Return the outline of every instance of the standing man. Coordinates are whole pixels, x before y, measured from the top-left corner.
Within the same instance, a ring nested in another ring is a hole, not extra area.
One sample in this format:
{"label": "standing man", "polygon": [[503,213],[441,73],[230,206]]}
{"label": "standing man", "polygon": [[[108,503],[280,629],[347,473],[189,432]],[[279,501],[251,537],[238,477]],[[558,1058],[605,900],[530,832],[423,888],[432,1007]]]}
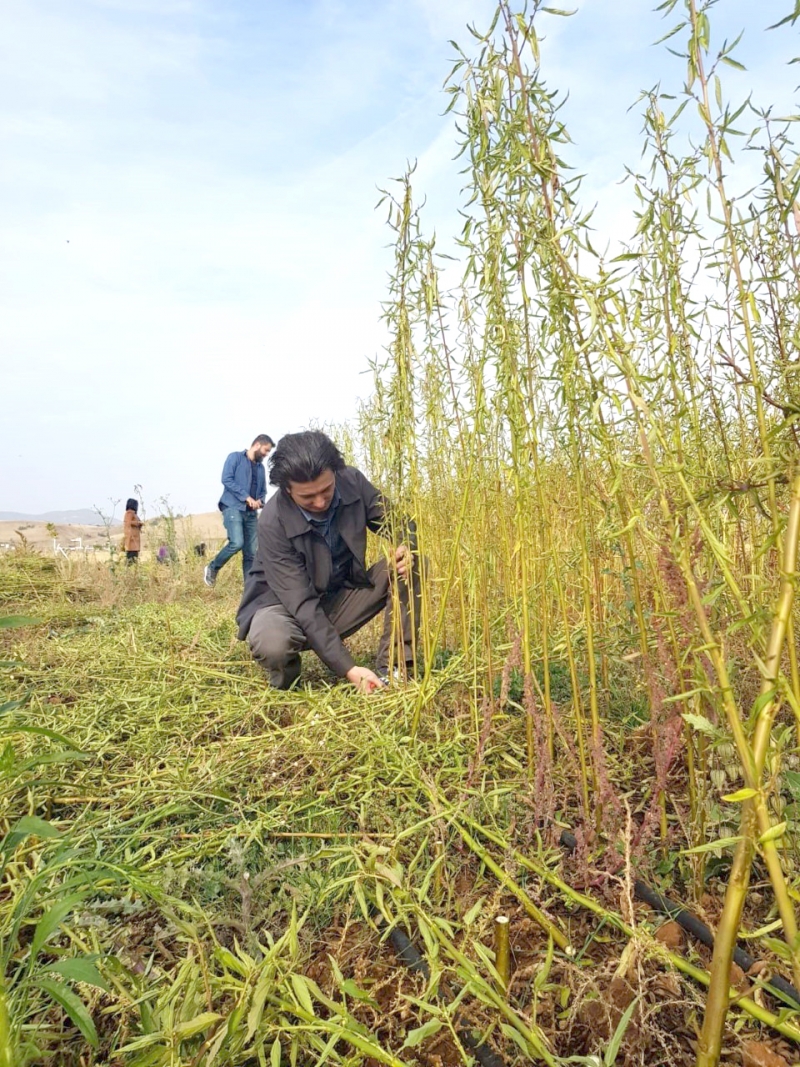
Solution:
{"label": "standing man", "polygon": [[[388,683],[390,660],[402,671],[414,670],[415,634],[420,614],[418,569],[414,561],[415,538],[413,524],[403,521],[404,539],[394,551],[390,565],[384,558],[367,570],[365,560],[367,529],[392,538],[392,515],[387,501],[359,470],[347,466],[335,444],[319,430],[283,436],[271,462],[270,482],[279,488],[264,509],[258,523],[258,554],[247,579],[237,617],[239,639],[247,639],[254,657],[268,673],[272,686],[286,690],[300,676],[301,650],[312,649],[329,668],[367,694]],[[374,671],[357,665],[341,640],[360,629],[385,607],[385,620]]]}
{"label": "standing man", "polygon": [[263,462],[274,446],[273,440],[267,434],[259,434],[247,450],[230,453],[225,462],[222,473],[223,492],[218,505],[221,512],[228,540],[218,554],[204,569],[204,582],[208,586],[213,588],[220,570],[237,551],[242,553],[243,574],[246,579],[253,562],[257,547],[257,533],[258,511],[263,507],[266,494],[266,477]]}

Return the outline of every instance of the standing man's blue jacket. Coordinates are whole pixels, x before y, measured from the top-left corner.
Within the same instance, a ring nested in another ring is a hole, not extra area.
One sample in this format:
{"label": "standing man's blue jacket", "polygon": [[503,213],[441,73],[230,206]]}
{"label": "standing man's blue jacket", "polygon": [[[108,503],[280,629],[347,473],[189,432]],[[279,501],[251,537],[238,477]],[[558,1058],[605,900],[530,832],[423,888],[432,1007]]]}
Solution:
{"label": "standing man's blue jacket", "polygon": [[[244,450],[229,454],[224,465],[221,479],[224,489],[218,505],[221,510],[227,507],[242,511],[247,510],[246,500],[251,494],[251,477],[253,465]],[[266,493],[266,474],[263,463],[256,463],[256,479],[257,491],[254,498],[264,501]]]}

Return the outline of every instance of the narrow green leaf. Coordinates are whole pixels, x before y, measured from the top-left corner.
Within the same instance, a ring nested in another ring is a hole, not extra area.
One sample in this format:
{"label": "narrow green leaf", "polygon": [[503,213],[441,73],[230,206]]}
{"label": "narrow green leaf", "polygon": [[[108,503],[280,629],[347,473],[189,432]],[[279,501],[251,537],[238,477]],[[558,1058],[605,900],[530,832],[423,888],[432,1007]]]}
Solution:
{"label": "narrow green leaf", "polygon": [[222,946],[217,946],[214,950],[214,956],[227,968],[243,978],[247,978],[250,972],[234,954]]}
{"label": "narrow green leaf", "polygon": [[613,1067],[625,1033],[641,996],[637,996],[628,1007],[622,1016],[618,1024],[614,1034],[604,1054],[603,1063],[604,1067]]}
{"label": "narrow green leaf", "polygon": [[65,918],[83,898],[81,894],[71,894],[54,904],[42,917],[36,927],[30,948],[30,960],[33,962],[46,941],[56,932]]}
{"label": "narrow green leaf", "polygon": [[353,886],[353,891],[362,913],[365,919],[369,919],[370,910],[364,891],[363,885],[359,882],[355,882]]}
{"label": "narrow green leaf", "polygon": [[260,1022],[268,993],[274,982],[274,975],[271,967],[265,967],[260,976],[254,990],[247,1018],[247,1025],[246,1042],[250,1041],[255,1033]]}
{"label": "narrow green leaf", "polygon": [[296,997],[300,1004],[310,1015],[314,1015],[313,1003],[306,983],[303,976],[293,973],[290,977],[292,986]]}
{"label": "narrow green leaf", "polygon": [[712,736],[716,735],[718,730],[706,717],[696,713],[690,712],[685,712],[681,716],[693,730]]}
{"label": "narrow green leaf", "polygon": [[540,991],[544,986],[547,981],[552,965],[554,957],[554,943],[551,935],[548,939],[548,944],[547,951],[544,962],[537,972],[534,978],[533,986],[536,991]]}
{"label": "narrow green leaf", "polygon": [[777,689],[774,687],[759,695],[754,702],[751,711],[751,715],[754,717],[758,715],[775,697],[777,693]]}
{"label": "narrow green leaf", "polygon": [[759,837],[759,844],[762,845],[775,840],[783,836],[786,830],[788,824],[787,821],[783,821],[769,828],[764,834]]}
{"label": "narrow green leaf", "polygon": [[788,961],[791,959],[791,951],[786,942],[778,938],[766,937],[763,940],[765,946],[781,959]]}
{"label": "narrow green leaf", "polygon": [[271,1067],[280,1067],[281,1059],[281,1046],[280,1039],[276,1037],[271,1048],[270,1055],[270,1063]]}
{"label": "narrow green leaf", "polygon": [[64,958],[52,964],[46,964],[45,969],[49,972],[55,972],[68,979],[92,985],[108,992],[110,987],[90,958],[82,956]]}
{"label": "narrow green leaf", "polygon": [[782,927],[782,920],[776,919],[752,931],[739,931],[740,938],[750,940],[755,940],[767,937],[768,935]]}
{"label": "narrow green leaf", "polygon": [[175,1027],[175,1035],[178,1040],[185,1040],[202,1032],[225,1017],[215,1012],[203,1012],[194,1018],[182,1023]]}
{"label": "narrow green leaf", "polygon": [[408,1032],[402,1048],[415,1048],[428,1038],[433,1036],[439,1032],[444,1024],[440,1019],[432,1018],[422,1025]]}
{"label": "narrow green leaf", "polygon": [[735,846],[742,840],[741,836],[722,838],[696,846],[690,849],[682,850],[681,854],[687,855],[703,853],[716,850],[729,848]]}
{"label": "narrow green leaf", "polygon": [[800,772],[787,770],[781,772],[782,783],[791,794],[795,800],[800,800]]}
{"label": "narrow green leaf", "polygon": [[60,831],[50,822],[37,816],[24,816],[17,821],[11,832],[16,833],[32,834],[44,838],[56,838],[62,836]]}
{"label": "narrow green leaf", "polygon": [[10,616],[6,617],[0,617],[0,629],[4,629],[36,625],[40,624],[41,620],[25,616]]}
{"label": "narrow green leaf", "polygon": [[57,732],[44,727],[31,726],[25,725],[13,724],[0,731],[5,734],[29,733],[38,736],[42,736],[63,744],[75,750],[79,750],[79,746],[68,738]]}
{"label": "narrow green leaf", "polygon": [[141,1036],[116,1050],[118,1055],[125,1054],[143,1049],[155,1044],[166,1040],[167,1036],[161,1029]]}
{"label": "narrow green leaf", "polygon": [[22,706],[27,702],[27,698],[11,700],[0,705],[0,714],[4,714],[17,709]]}
{"label": "narrow green leaf", "polygon": [[682,21],[671,29],[663,36],[654,42],[653,41],[654,46],[664,42],[679,32],[685,27],[686,23]]}
{"label": "narrow green leaf", "polygon": [[45,839],[50,838],[58,838],[62,836],[59,830],[48,821],[36,816],[26,816],[19,819],[2,842],[1,851],[8,852],[27,836],[32,835]]}
{"label": "narrow green leaf", "polygon": [[367,992],[360,988],[353,979],[346,979],[341,982],[339,987],[342,992],[354,999],[377,1007],[376,1003]]}
{"label": "narrow green leaf", "polygon": [[757,790],[750,787],[745,787],[731,794],[725,795],[721,797],[722,800],[729,803],[740,803],[750,799],[757,795]]}
{"label": "narrow green leaf", "polygon": [[527,1059],[529,1059],[531,1054],[531,1050],[528,1043],[520,1032],[513,1026],[507,1023],[500,1023],[500,1029],[506,1037],[517,1045]]}
{"label": "narrow green leaf", "polygon": [[73,750],[42,753],[30,758],[19,765],[18,770],[21,771],[32,769],[38,766],[49,765],[74,761],[86,760],[90,758],[88,754]]}
{"label": "narrow green leaf", "polygon": [[463,917],[463,921],[464,925],[469,926],[473,923],[480,913],[484,905],[486,898],[482,895]]}
{"label": "narrow green leaf", "polygon": [[44,990],[59,1004],[87,1041],[94,1049],[98,1048],[99,1041],[96,1029],[88,1010],[82,1000],[65,984],[54,979],[42,978],[38,984]]}

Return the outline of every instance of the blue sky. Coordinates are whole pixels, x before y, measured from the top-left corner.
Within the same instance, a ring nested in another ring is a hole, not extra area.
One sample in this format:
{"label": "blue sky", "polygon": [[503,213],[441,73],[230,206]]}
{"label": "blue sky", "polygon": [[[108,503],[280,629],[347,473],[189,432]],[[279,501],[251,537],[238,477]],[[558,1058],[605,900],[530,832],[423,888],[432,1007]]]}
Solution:
{"label": "blue sky", "polygon": [[[376,190],[417,158],[415,188],[429,199],[424,218],[443,240],[456,229],[459,181],[442,83],[453,60],[448,38],[471,44],[464,23],[488,24],[495,4],[481,0],[261,0],[8,0],[0,13],[0,347],[2,362],[0,509],[37,511],[108,503],[142,484],[149,503],[166,494],[175,508],[202,511],[215,507],[223,457],[262,431],[276,437],[318,421],[343,421],[370,390],[368,363],[384,343],[379,311],[391,255]],[[642,0],[586,0],[572,19],[543,18],[543,70],[549,85],[570,94],[564,111],[574,142],[568,157],[586,177],[583,202],[597,204],[601,243],[627,230],[630,207],[623,166],[638,162],[640,118],[630,108],[640,91],[660,80],[680,93],[683,64],[652,43],[669,25]],[[725,71],[725,91],[736,100],[748,93],[782,113],[793,112],[800,68],[787,63],[798,51],[796,29],[763,32],[791,9],[790,0],[722,0],[711,16],[715,43],[746,29],[738,54],[748,72]]]}

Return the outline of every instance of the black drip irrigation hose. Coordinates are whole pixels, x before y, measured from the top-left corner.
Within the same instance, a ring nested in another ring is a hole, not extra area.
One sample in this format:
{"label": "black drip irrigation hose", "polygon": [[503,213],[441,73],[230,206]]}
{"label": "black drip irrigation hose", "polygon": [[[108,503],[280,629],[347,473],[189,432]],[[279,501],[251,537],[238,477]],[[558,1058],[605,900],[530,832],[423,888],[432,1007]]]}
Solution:
{"label": "black drip irrigation hose", "polygon": [[[633,886],[634,896],[656,910],[668,916],[699,941],[713,950],[714,946],[714,937],[709,927],[696,916],[681,905],[664,896],[639,879],[635,879]],[[787,981],[778,974],[765,980],[764,984],[784,998],[789,998],[800,1006],[800,993]],[[745,973],[749,972],[757,960],[739,946],[734,949],[733,960]],[[560,838],[560,844],[571,852],[577,847],[577,841],[574,835],[564,830]]]}
{"label": "black drip irrigation hose", "polygon": [[[395,926],[389,931],[388,936],[398,958],[410,971],[420,973],[428,980],[430,976],[430,970],[427,962],[404,931]],[[479,1041],[471,1031],[459,1025],[456,1020],[456,1032],[462,1045],[471,1052],[483,1067],[505,1067],[504,1060],[487,1045]],[[376,909],[373,914],[379,928],[383,933],[388,927],[380,918]],[[443,1000],[449,999],[440,994]]]}

